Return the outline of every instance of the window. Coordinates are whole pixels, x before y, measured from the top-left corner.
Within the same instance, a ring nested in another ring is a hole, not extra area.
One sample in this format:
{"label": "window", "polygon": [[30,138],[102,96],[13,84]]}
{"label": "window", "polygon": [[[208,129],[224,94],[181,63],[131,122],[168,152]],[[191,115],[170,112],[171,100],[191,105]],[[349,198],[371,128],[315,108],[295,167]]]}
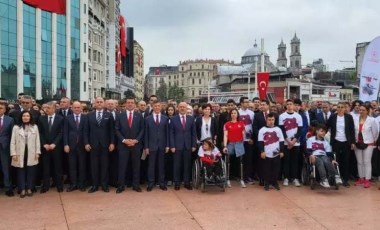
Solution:
{"label": "window", "polygon": [[190,70],[192,70],[192,66],[190,64]]}
{"label": "window", "polygon": [[202,64],[202,69],[204,69],[204,64]]}
{"label": "window", "polygon": [[198,76],[200,76],[200,72],[198,72]]}
{"label": "window", "polygon": [[194,96],[194,90],[192,90],[192,96]]}
{"label": "window", "polygon": [[182,78],[184,78],[184,74],[182,74]]}
{"label": "window", "polygon": [[93,61],[96,62],[97,58],[97,51],[95,50],[93,50]]}
{"label": "window", "polygon": [[184,67],[182,65],[182,71],[184,71]]}
{"label": "window", "polygon": [[285,51],[282,51],[282,58],[285,58]]}
{"label": "window", "polygon": [[204,76],[204,72],[202,72],[202,76]]}
{"label": "window", "polygon": [[295,46],[295,52],[298,53],[298,46]]}
{"label": "window", "polygon": [[203,84],[200,82],[202,82],[200,78],[199,80],[199,84]]}
{"label": "window", "polygon": [[84,30],[84,34],[88,33],[87,32],[87,26],[85,22],[83,25]]}
{"label": "window", "polygon": [[94,70],[93,74],[93,78],[96,82],[97,78],[97,75],[96,70]]}
{"label": "window", "polygon": [[195,82],[194,79],[192,79],[192,83],[194,86]]}
{"label": "window", "polygon": [[87,7],[85,3],[83,8],[84,10],[83,14],[84,13],[85,15],[87,11]]}
{"label": "window", "polygon": [[88,58],[91,62],[91,53],[92,55],[91,49],[89,49],[88,54]]}
{"label": "window", "polygon": [[84,65],[83,64],[84,72],[86,72],[86,62],[83,63]]}
{"label": "window", "polygon": [[87,50],[87,46],[85,42],[84,44],[84,52],[85,54]]}
{"label": "window", "polygon": [[86,81],[84,81],[83,89],[85,93],[86,91]]}
{"label": "window", "polygon": [[199,90],[199,94],[197,95],[201,95],[201,90]]}

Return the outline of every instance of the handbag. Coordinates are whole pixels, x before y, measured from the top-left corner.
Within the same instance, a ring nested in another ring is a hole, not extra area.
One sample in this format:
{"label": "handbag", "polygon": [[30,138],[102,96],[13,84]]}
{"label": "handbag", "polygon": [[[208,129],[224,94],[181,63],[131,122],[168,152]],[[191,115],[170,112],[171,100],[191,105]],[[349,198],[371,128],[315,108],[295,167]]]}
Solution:
{"label": "handbag", "polygon": [[363,141],[363,139],[362,132],[359,132],[359,136],[358,140],[362,142],[356,143],[355,144],[357,149],[363,150],[367,148],[368,146],[368,144],[365,144]]}

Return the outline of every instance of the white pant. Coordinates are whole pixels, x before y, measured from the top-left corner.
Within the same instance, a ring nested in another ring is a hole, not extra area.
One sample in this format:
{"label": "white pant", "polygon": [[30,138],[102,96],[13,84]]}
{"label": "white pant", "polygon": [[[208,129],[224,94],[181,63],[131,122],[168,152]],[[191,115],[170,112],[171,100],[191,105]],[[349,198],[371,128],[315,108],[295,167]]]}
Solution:
{"label": "white pant", "polygon": [[372,175],[372,169],[371,162],[373,151],[374,150],[373,146],[368,146],[365,150],[355,149],[355,153],[357,161],[358,173],[360,178],[364,178],[368,180],[370,180]]}

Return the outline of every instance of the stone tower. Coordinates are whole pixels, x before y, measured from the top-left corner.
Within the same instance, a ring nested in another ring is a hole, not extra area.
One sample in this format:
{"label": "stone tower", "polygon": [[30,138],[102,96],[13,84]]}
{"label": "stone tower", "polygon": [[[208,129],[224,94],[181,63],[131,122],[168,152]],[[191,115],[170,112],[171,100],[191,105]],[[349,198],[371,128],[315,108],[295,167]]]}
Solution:
{"label": "stone tower", "polygon": [[290,69],[293,70],[301,69],[301,60],[300,45],[300,41],[295,32],[295,34],[291,41],[291,46],[290,63]]}
{"label": "stone tower", "polygon": [[277,67],[283,67],[287,68],[287,64],[286,51],[286,43],[285,45],[282,39],[281,42],[278,46],[278,52]]}

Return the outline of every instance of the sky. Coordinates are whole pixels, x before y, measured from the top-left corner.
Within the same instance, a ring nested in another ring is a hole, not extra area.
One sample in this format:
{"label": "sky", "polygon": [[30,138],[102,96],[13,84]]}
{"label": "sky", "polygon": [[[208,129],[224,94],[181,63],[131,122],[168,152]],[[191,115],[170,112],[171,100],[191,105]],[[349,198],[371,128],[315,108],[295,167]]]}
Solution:
{"label": "sky", "polygon": [[168,65],[178,65],[180,61],[192,59],[217,59],[232,60],[239,64],[246,50],[253,46],[256,38],[258,45],[263,37],[264,41],[264,50],[270,55],[270,59],[275,65],[278,56],[277,47],[282,38],[287,47],[288,66],[290,51],[290,42],[296,32],[301,42],[300,49],[302,57],[302,65],[306,65],[316,59],[322,58],[330,71],[355,66],[355,55],[356,43],[370,41],[380,35],[380,0],[372,0],[267,0],[263,1],[257,0],[121,0],[121,13],[125,18],[129,26],[134,27],[135,40],[141,44],[144,50],[145,73],[151,66]]}

